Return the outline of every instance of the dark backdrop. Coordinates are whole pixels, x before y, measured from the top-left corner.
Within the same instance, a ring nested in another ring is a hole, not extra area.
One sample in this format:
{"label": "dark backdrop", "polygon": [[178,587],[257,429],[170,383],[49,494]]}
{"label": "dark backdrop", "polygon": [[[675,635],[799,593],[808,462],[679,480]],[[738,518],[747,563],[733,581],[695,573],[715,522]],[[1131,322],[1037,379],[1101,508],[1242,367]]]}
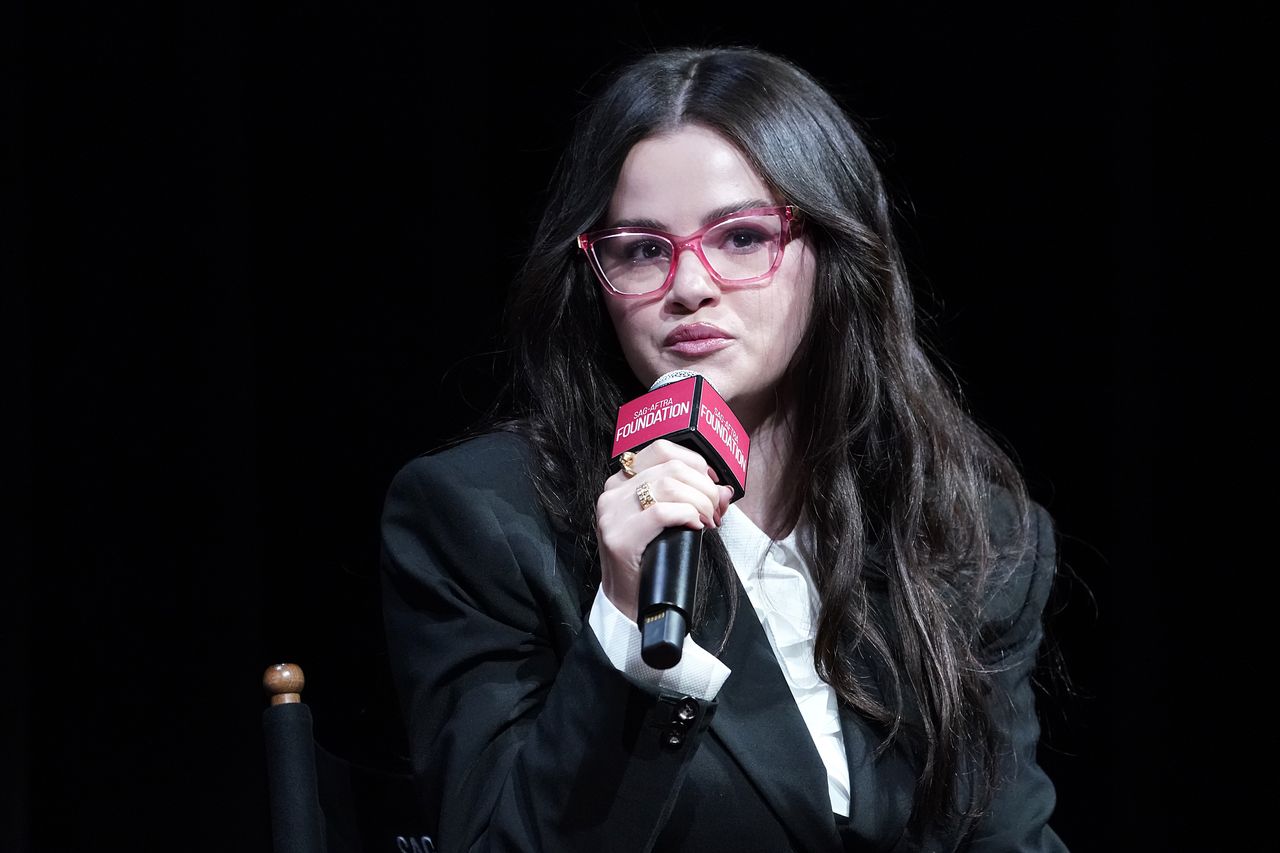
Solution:
{"label": "dark backdrop", "polygon": [[11,219],[2,254],[10,362],[20,367],[7,408],[27,448],[6,477],[19,496],[5,658],[5,820],[0,849],[264,850],[268,844],[260,726],[262,669],[282,659],[305,665],[320,738],[355,752],[394,755],[400,744],[376,621],[377,525],[383,492],[398,466],[467,427],[493,393],[501,301],[583,90],[629,50],[699,40],[751,43],[789,55],[826,82],[882,143],[886,173],[903,203],[902,234],[932,340],[961,379],[975,414],[1016,451],[1033,491],[1058,520],[1066,569],[1050,625],[1075,686],[1045,679],[1043,761],[1059,784],[1058,831],[1077,850],[1231,849],[1261,822],[1235,761],[1268,763],[1275,736],[1254,696],[1245,607],[1265,587],[1251,544],[1266,541],[1241,484],[1261,474],[1265,437],[1248,430],[1269,377],[1254,355],[1268,275],[1239,260],[1263,235],[1261,53],[1262,10],[1187,13],[1136,7],[972,13],[966,5],[844,4],[839,12],[799,6],[604,4],[537,10],[313,3],[111,5],[25,3],[10,7],[0,24],[12,73],[3,108]]}

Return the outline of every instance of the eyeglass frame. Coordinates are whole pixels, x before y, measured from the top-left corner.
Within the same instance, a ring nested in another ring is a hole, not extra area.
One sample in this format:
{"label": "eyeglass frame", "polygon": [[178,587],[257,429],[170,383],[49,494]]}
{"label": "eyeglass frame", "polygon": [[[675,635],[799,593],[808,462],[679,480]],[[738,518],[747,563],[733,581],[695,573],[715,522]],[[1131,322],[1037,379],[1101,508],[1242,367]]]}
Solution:
{"label": "eyeglass frame", "polygon": [[[773,206],[747,209],[728,214],[706,224],[693,234],[682,237],[657,229],[628,226],[584,232],[577,237],[577,245],[585,255],[598,280],[610,294],[625,298],[653,298],[666,292],[674,281],[680,258],[685,249],[692,249],[704,268],[718,285],[731,287],[756,283],[774,275],[781,263],[787,245],[793,237],[792,224],[798,218],[794,205]],[[782,220],[778,252],[769,270],[762,274],[745,279],[726,279],[714,270],[703,252],[702,239],[711,229],[735,219],[763,215],[779,215]],[[609,283],[592,248],[596,241],[603,238],[625,235],[643,235],[659,237],[669,242],[673,248],[671,264],[663,284],[657,288],[641,293],[626,293],[618,290]]]}

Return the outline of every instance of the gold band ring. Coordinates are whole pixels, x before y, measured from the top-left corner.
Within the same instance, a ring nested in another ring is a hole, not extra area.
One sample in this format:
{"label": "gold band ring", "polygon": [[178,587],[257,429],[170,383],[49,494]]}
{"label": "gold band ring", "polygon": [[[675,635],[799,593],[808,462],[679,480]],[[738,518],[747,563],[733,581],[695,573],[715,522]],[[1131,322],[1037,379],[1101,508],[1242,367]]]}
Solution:
{"label": "gold band ring", "polygon": [[627,477],[634,477],[637,473],[633,466],[636,455],[633,451],[628,450],[622,453],[620,457],[620,461],[622,469]]}
{"label": "gold band ring", "polygon": [[650,489],[650,485],[647,481],[641,483],[636,489],[636,493],[641,509],[646,510],[655,504],[655,500]]}

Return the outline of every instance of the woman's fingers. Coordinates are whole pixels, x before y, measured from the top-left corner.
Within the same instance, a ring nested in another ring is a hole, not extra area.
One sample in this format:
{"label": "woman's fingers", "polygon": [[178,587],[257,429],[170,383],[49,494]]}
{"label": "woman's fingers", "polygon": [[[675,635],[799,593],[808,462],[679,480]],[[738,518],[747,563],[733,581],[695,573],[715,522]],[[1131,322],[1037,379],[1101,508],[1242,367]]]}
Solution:
{"label": "woman's fingers", "polygon": [[[655,479],[639,479],[630,486],[606,489],[597,500],[597,529],[602,545],[616,552],[634,553],[637,566],[639,555],[647,544],[665,527],[684,526],[697,529],[718,525],[720,513],[701,491],[675,478],[663,477]],[[640,493],[642,485],[646,486],[651,500],[646,507]]]}
{"label": "woman's fingers", "polygon": [[726,487],[719,487],[712,477],[714,473],[699,454],[669,442],[663,441],[645,448],[636,455],[631,467],[635,474],[629,475],[621,469],[610,476],[605,483],[606,490],[614,489],[633,488],[646,481],[653,483],[663,479],[676,480],[697,490],[705,498],[701,501],[683,491],[668,489],[669,500],[687,499],[694,503],[708,522],[718,524],[720,516],[727,507],[724,497]]}
{"label": "woman's fingers", "polygon": [[718,526],[720,517],[718,488],[704,476],[677,462],[670,462],[647,470],[636,477],[637,485],[640,481],[647,482],[654,500],[658,502],[673,502],[689,504],[696,509],[704,524]]}
{"label": "woman's fingers", "polygon": [[[718,482],[718,476],[702,456],[695,451],[665,439],[659,439],[635,453],[634,460],[631,467],[637,477],[642,470],[670,461],[681,461],[691,469],[703,472],[714,482]],[[609,479],[635,479],[620,469]]]}

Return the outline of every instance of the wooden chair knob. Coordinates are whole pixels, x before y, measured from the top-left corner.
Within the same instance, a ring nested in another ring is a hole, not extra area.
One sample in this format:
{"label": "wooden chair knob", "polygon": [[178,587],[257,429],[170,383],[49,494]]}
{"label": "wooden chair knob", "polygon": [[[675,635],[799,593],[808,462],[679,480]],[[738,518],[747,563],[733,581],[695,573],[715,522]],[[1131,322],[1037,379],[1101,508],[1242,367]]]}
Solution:
{"label": "wooden chair knob", "polygon": [[281,663],[267,668],[263,677],[263,686],[265,690],[271,697],[271,705],[275,705],[301,702],[300,694],[305,685],[305,678],[301,667],[295,664]]}

